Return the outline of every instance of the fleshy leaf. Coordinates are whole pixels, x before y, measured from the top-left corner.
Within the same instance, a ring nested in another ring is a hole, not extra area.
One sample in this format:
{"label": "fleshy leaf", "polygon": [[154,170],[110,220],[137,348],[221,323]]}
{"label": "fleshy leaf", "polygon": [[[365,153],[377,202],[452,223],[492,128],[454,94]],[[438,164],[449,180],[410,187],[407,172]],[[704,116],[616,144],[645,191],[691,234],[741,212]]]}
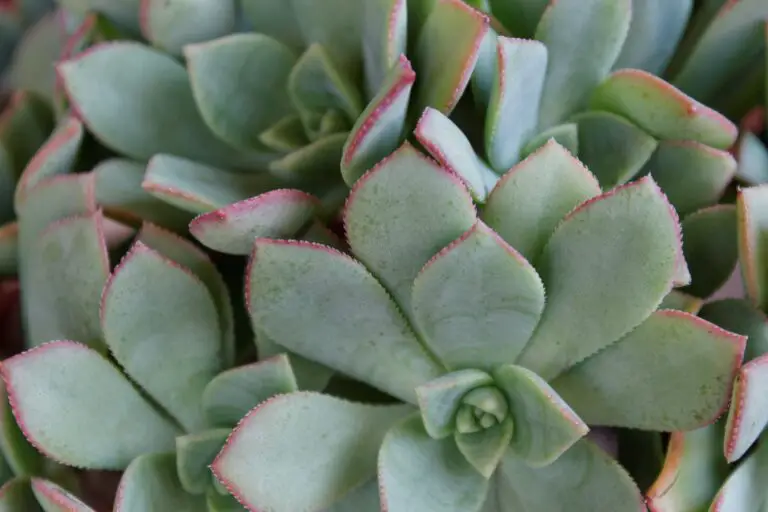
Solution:
{"label": "fleshy leaf", "polygon": [[325,185],[336,180],[340,181],[339,164],[342,157],[343,147],[348,136],[344,133],[338,133],[320,139],[269,164],[269,169],[273,175],[286,182],[304,185],[309,185],[319,183]]}
{"label": "fleshy leaf", "polygon": [[768,355],[763,355],[742,366],[734,383],[733,396],[726,426],[724,453],[727,460],[732,463],[741,458],[758,438],[768,423],[768,398],[764,391],[768,382]]}
{"label": "fleshy leaf", "polygon": [[698,314],[703,305],[703,300],[697,297],[687,294],[676,289],[673,289],[662,301],[658,309],[671,309],[678,310],[693,314]]}
{"label": "fleshy leaf", "polygon": [[240,502],[250,509],[286,512],[323,509],[342,499],[375,474],[377,453],[384,437],[391,425],[413,409],[406,406],[376,406],[354,403],[318,393],[299,392],[276,396],[255,408],[241,421],[212,465],[214,474]]}
{"label": "fleshy leaf", "polygon": [[294,375],[297,388],[304,391],[324,391],[335,374],[335,371],[328,367],[310,360],[288,350],[277,344],[262,332],[256,329],[255,342],[259,359],[264,360],[271,357],[285,354],[289,356],[289,361]]}
{"label": "fleshy leaf", "polygon": [[212,485],[206,493],[206,503],[208,508],[207,512],[244,512],[246,509],[232,496],[228,493],[224,494],[220,494]]}
{"label": "fleshy leaf", "polygon": [[709,510],[713,512],[727,512],[760,511],[765,506],[765,489],[763,485],[768,467],[768,443],[762,442],[754,452],[745,458],[728,477],[718,492]]}
{"label": "fleshy leaf", "polygon": [[505,365],[494,371],[494,380],[506,396],[510,409],[510,416],[515,425],[515,432],[509,449],[529,465],[536,467],[545,466],[554,462],[575,443],[588,432],[589,428],[571,409],[546,382],[532,372],[519,366]]}
{"label": "fleshy leaf", "polygon": [[536,41],[498,37],[496,51],[498,63],[496,67],[485,126],[485,149],[491,167],[497,171],[504,172],[518,162],[521,149],[534,133],[538,123],[538,115],[547,67],[548,56],[547,47]]}
{"label": "fleshy leaf", "polygon": [[531,467],[511,451],[506,452],[494,483],[489,491],[483,512],[531,512],[576,510],[581,511],[646,512],[642,496],[631,478],[622,467],[600,448],[586,439],[582,439],[551,464],[542,468]]}
{"label": "fleshy leaf", "polygon": [[294,11],[293,1],[289,0],[241,0],[243,12],[255,32],[268,35],[282,42],[297,51],[303,48],[304,42]]}
{"label": "fleshy leaf", "polygon": [[519,364],[533,370],[546,380],[550,380],[578,362],[608,346],[646,319],[668,293],[679,274],[682,256],[679,226],[675,213],[658,187],[651,178],[643,178],[585,202],[569,214],[558,227],[535,263],[547,290],[547,303],[537,330],[521,357]]}
{"label": "fleshy leaf", "polygon": [[413,84],[416,78],[410,63],[405,56],[401,56],[391,68],[383,81],[380,89],[356,121],[344,146],[341,164],[341,172],[345,182],[350,186],[371,167],[396,149],[401,140],[404,130],[407,110]]}
{"label": "fleshy leaf", "polygon": [[428,345],[448,369],[473,368],[488,371],[500,364],[513,363],[520,354],[534,331],[544,308],[545,292],[540,278],[531,265],[518,253],[482,222],[478,221],[475,226],[435,256],[418,275],[413,284],[412,307],[417,324]]}
{"label": "fleshy leaf", "polygon": [[19,257],[19,245],[18,222],[10,222],[0,226],[0,276],[9,276],[16,275],[18,271]]}
{"label": "fleshy leaf", "polygon": [[488,0],[494,16],[498,18],[500,22],[516,36],[531,39],[534,34],[537,26],[546,8],[550,4],[550,0],[519,0],[512,2],[505,0]]}
{"label": "fleshy leaf", "polygon": [[492,384],[493,380],[487,373],[478,370],[466,369],[445,375],[416,388],[416,392],[425,430],[433,439],[444,439],[453,433],[456,413],[462,398],[465,394],[475,388]]}
{"label": "fleshy leaf", "polygon": [[139,224],[144,220],[173,230],[177,232],[184,232],[193,215],[156,198],[148,193],[141,187],[145,171],[145,165],[125,159],[108,159],[99,163],[94,169],[96,201],[100,204],[109,216],[135,224]]}
{"label": "fleshy leaf", "polygon": [[662,73],[673,54],[682,37],[691,13],[693,5],[693,0],[632,0],[632,17],[628,35],[614,67],[618,69],[630,68],[641,69],[657,75]]}
{"label": "fleshy leaf", "polygon": [[647,501],[651,512],[671,512],[700,510],[705,512],[728,473],[728,466],[722,455],[722,427],[721,422],[688,432],[673,432],[670,437],[663,469],[647,492]]}
{"label": "fleshy leaf", "polygon": [[49,136],[54,126],[53,114],[47,101],[39,96],[29,91],[15,91],[11,97],[2,114],[2,123],[0,123],[0,138],[8,153],[14,173],[18,176]]}
{"label": "fleshy leaf", "polygon": [[29,321],[27,335],[29,343],[34,346],[53,340],[62,339],[78,340],[97,349],[103,348],[99,318],[99,308],[101,293],[109,274],[109,263],[103,228],[103,219],[100,212],[83,216],[70,217],[51,224],[25,254],[30,271],[24,283],[25,298],[33,307],[26,312]]}
{"label": "fleshy leaf", "polygon": [[406,142],[393,154],[356,182],[347,202],[344,218],[347,237],[353,252],[393,295],[406,314],[410,313],[411,289],[414,278],[431,257],[474,225],[476,216],[471,197],[458,177],[426,158]]}
{"label": "fleshy leaf", "polygon": [[186,239],[151,224],[145,223],[142,227],[136,239],[166,258],[191,271],[206,287],[216,307],[222,334],[221,359],[226,368],[234,364],[235,354],[235,330],[233,308],[226,283],[216,267],[207,255]]}
{"label": "fleshy leaf", "polygon": [[146,160],[159,153],[168,153],[215,165],[235,162],[235,153],[208,130],[196,107],[186,70],[170,56],[135,42],[115,42],[95,46],[73,59],[60,63],[57,68],[64,81],[67,93],[78,115],[98,139],[108,147],[135,159]]}
{"label": "fleshy leaf", "polygon": [[679,214],[683,217],[690,213],[718,202],[735,174],[737,163],[728,152],[714,149],[694,141],[661,141],[656,151],[646,165],[644,171],[651,174],[665,193]]}
{"label": "fleshy leaf", "polygon": [[[139,454],[172,449],[177,429],[150,406],[122,375],[118,370],[99,354],[83,345],[68,341],[57,341],[35,348],[4,361],[0,371],[6,384],[15,416],[26,437],[42,452],[50,458],[75,466],[97,469],[122,469]],[[101,418],[97,423],[91,420],[96,417]]]}
{"label": "fleshy leaf", "polygon": [[406,52],[406,47],[408,16],[406,0],[377,0],[365,2],[362,7],[363,11],[362,31],[363,59],[367,97],[372,98],[379,92],[387,81],[391,68],[397,64],[398,57]]}
{"label": "fleshy leaf", "polygon": [[489,21],[486,16],[470,7],[460,0],[437,0],[422,27],[415,47],[415,66],[418,78],[415,94],[415,101],[412,114],[418,118],[426,107],[432,107],[447,115],[453,110],[467,86],[478,57],[481,43],[488,29]]}
{"label": "fleshy leaf", "polygon": [[205,213],[257,195],[275,187],[278,181],[268,174],[236,174],[202,164],[183,158],[163,154],[155,156],[149,161],[142,187],[145,191],[178,208],[197,214]]}
{"label": "fleshy leaf", "polygon": [[318,199],[299,190],[289,189],[280,189],[238,202],[196,217],[189,226],[190,233],[202,243],[211,249],[230,254],[246,255],[252,251],[254,240],[258,237],[281,238],[293,238],[312,220],[320,205]]}
{"label": "fleshy leaf", "polygon": [[758,137],[750,132],[742,133],[736,152],[738,163],[738,167],[736,171],[736,176],[741,180],[751,185],[755,185],[768,183],[768,149]]}
{"label": "fleshy leaf", "polygon": [[63,43],[59,29],[59,13],[49,11],[50,3],[46,0],[20,2],[18,5],[22,11],[26,8],[37,9],[34,13],[22,13],[22,18],[34,14],[26,19],[26,23],[35,22],[27,27],[25,33],[19,41],[13,52],[12,60],[6,69],[6,82],[11,89],[18,90],[26,90],[31,91],[49,101],[53,101],[56,78],[54,67],[55,62],[59,59],[62,51]]}
{"label": "fleshy leaf", "polygon": [[[328,247],[305,242],[257,239],[251,259],[246,288],[246,299],[253,324],[277,343],[302,356],[330,367],[369,384],[407,402],[416,403],[414,388],[435,378],[444,372],[423,348],[389,295],[364,267],[347,256]],[[302,312],[301,318],[296,316],[297,310]]]}
{"label": "fleshy leaf", "polygon": [[[233,146],[245,149],[262,147],[259,138],[260,134],[279,120],[294,112],[287,90],[288,77],[297,57],[283,44],[265,35],[248,33],[231,35],[209,42],[187,46],[184,50],[192,88],[196,103],[203,118],[213,133]],[[215,3],[217,9],[219,0],[207,0]],[[223,3],[234,4],[232,0]],[[189,10],[198,10],[189,6]]]}
{"label": "fleshy leaf", "polygon": [[693,295],[704,298],[709,297],[724,285],[732,274],[738,259],[737,220],[737,211],[734,205],[721,204],[700,210],[687,216],[682,222],[684,256],[689,265],[691,276],[691,284],[681,290]]}
{"label": "fleshy leaf", "polygon": [[[188,269],[154,251],[138,241],[114,271],[103,293],[101,315],[104,338],[112,353],[127,373],[190,432],[196,432],[205,425],[201,399],[204,387],[221,369],[222,332],[216,306],[206,286]],[[145,295],[153,297],[154,305],[147,307]],[[167,361],[175,362],[169,368]]]}
{"label": "fleshy leaf", "polygon": [[46,512],[95,512],[90,507],[66,490],[52,482],[39,478],[31,478],[31,487],[34,494],[38,501]]}
{"label": "fleshy leaf", "polygon": [[739,243],[739,257],[746,293],[759,309],[768,310],[768,291],[766,287],[768,283],[768,267],[764,263],[766,259],[766,233],[768,229],[768,184],[741,189],[738,194],[737,203],[737,211]]}
{"label": "fleshy leaf", "polygon": [[43,474],[45,467],[45,460],[43,455],[30,444],[18,424],[14,416],[4,383],[2,389],[2,402],[0,402],[0,446],[3,457],[15,475],[38,475]]}
{"label": "fleshy leaf", "polygon": [[607,112],[594,111],[577,115],[574,119],[578,124],[578,157],[597,178],[603,189],[607,190],[627,182],[639,172],[650,158],[657,146],[657,141],[652,137],[624,118]]}
{"label": "fleshy leaf", "polygon": [[139,27],[139,6],[140,0],[124,0],[117,2],[113,0],[60,0],[60,4],[74,15],[84,15],[89,11],[93,11],[104,14],[107,18],[113,20],[123,26],[130,30],[137,30]]}
{"label": "fleshy leaf", "polygon": [[231,430],[227,428],[208,430],[200,433],[176,437],[176,460],[178,477],[182,487],[188,492],[194,494],[204,494],[211,483],[211,474],[208,467],[222,448]]}
{"label": "fleshy leaf", "polygon": [[681,91],[659,78],[640,70],[629,69],[616,71],[595,89],[590,105],[593,109],[609,111],[627,118],[652,135],[662,140],[693,140],[718,149],[727,149],[735,142],[738,130],[727,118],[687,96]]}
{"label": "fleshy leaf", "polygon": [[367,482],[359,486],[344,497],[344,498],[321,512],[357,512],[366,511],[375,512],[380,510],[379,487],[375,475]]}
{"label": "fleshy leaf", "polygon": [[152,510],[198,512],[207,512],[206,501],[204,497],[187,493],[180,484],[176,469],[176,458],[174,453],[156,453],[142,455],[132,461],[123,474],[117,492],[114,508],[115,512],[143,512]]}
{"label": "fleshy leaf", "polygon": [[157,47],[173,55],[181,55],[182,49],[185,45],[207,41],[225,36],[234,30],[236,19],[236,5],[234,0],[156,0],[142,0],[140,8],[140,25],[143,36]]}
{"label": "fleshy leaf", "polygon": [[562,146],[575,156],[579,154],[578,147],[579,142],[578,135],[578,124],[571,122],[555,126],[547,129],[532,138],[523,148],[520,156],[524,158],[530,155],[548,143],[550,139],[554,139],[558,144]]}
{"label": "fleshy leaf", "polygon": [[16,478],[4,484],[0,489],[0,512],[44,512],[40,506],[32,492],[29,480],[26,478]]}
{"label": "fleshy leaf", "polygon": [[512,419],[508,418],[501,423],[479,432],[463,434],[455,433],[456,446],[469,463],[482,475],[486,478],[490,478],[496,469],[501,459],[506,451],[515,432],[515,424]]}
{"label": "fleshy leaf", "polygon": [[209,423],[213,425],[233,427],[253,408],[264,401],[276,395],[297,391],[298,387],[287,355],[281,354],[265,359],[260,353],[261,361],[222,372],[209,382],[204,391],[202,398],[203,408]]}
{"label": "fleshy leaf", "polygon": [[382,510],[417,510],[421,512],[464,512],[478,509],[484,500],[488,487],[488,481],[469,463],[451,438],[438,441],[428,435],[418,416],[411,416],[389,430],[383,441],[379,454],[378,471]]}
{"label": "fleshy leaf", "polygon": [[[721,415],[728,403],[733,379],[743,357],[746,338],[724,330],[702,319],[680,311],[662,311],[654,313],[644,322],[614,344],[577,365],[553,381],[552,386],[588,424],[663,431],[688,430],[701,427],[712,422]],[[642,373],[631,369],[643,368]]]}
{"label": "fleshy leaf", "polygon": [[563,217],[579,204],[600,194],[600,187],[594,176],[574,157],[564,148],[552,140],[536,152],[517,165],[503,176],[489,196],[482,214],[482,219],[523,256],[531,261],[537,257]]}
{"label": "fleshy leaf", "polygon": [[764,312],[758,309],[746,299],[724,299],[709,302],[702,307],[699,313],[700,317],[719,326],[724,329],[748,337],[747,347],[745,352],[744,363],[768,353],[768,318]]}
{"label": "fleshy leaf", "polygon": [[619,54],[629,29],[631,16],[631,0],[558,0],[548,6],[536,30],[535,37],[546,45],[549,54],[547,72],[541,103],[539,127],[543,129],[561,123],[586,106],[593,90],[607,75]]}

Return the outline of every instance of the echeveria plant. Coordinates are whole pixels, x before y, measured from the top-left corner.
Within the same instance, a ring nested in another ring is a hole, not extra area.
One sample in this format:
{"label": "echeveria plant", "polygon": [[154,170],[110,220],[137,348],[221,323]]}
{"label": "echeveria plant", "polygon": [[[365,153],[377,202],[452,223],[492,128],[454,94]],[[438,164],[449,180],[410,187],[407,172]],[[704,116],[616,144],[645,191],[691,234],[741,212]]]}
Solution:
{"label": "echeveria plant", "polygon": [[356,182],[344,211],[346,236],[355,259],[326,246],[300,241],[257,239],[250,263],[246,297],[254,328],[287,349],[367,383],[402,401],[403,405],[366,405],[306,391],[274,397],[253,409],[238,426],[212,466],[217,477],[251,510],[293,511],[356,504],[355,510],[376,509],[379,491],[382,510],[460,511],[533,510],[641,510],[644,501],[631,479],[612,459],[584,437],[592,424],[664,431],[686,430],[712,423],[727,406],[733,377],[740,364],[745,339],[684,312],[656,309],[672,287],[686,283],[689,277],[681,249],[680,227],[673,209],[650,176],[603,194],[593,175],[553,140],[506,174],[495,187],[479,215],[462,181],[406,144]]}

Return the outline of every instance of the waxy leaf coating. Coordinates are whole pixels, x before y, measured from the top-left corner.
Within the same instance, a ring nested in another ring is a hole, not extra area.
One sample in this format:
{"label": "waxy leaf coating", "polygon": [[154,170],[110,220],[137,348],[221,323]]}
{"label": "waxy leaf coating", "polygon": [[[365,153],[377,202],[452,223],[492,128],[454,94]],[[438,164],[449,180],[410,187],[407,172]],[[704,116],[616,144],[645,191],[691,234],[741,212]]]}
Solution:
{"label": "waxy leaf coating", "polygon": [[733,394],[726,427],[724,452],[728,462],[734,462],[741,458],[758,438],[768,423],[768,396],[765,392],[768,381],[768,354],[753,360],[741,367],[733,387]]}
{"label": "waxy leaf coating", "polygon": [[46,512],[94,512],[93,509],[66,490],[52,482],[39,478],[31,478],[31,487],[34,494],[38,501]]}

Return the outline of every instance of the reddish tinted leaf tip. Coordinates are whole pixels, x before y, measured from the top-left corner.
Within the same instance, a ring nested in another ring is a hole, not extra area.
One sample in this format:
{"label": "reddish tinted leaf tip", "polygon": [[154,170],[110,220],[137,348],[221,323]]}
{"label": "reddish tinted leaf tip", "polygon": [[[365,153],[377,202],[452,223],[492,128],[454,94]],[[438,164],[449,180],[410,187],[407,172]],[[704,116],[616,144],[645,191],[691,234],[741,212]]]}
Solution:
{"label": "reddish tinted leaf tip", "polygon": [[[742,256],[740,262],[744,276],[744,285],[746,288],[748,297],[759,310],[760,296],[754,249],[749,234],[749,224],[750,215],[749,206],[742,190],[737,190],[737,209],[738,237],[739,251]],[[751,188],[759,188],[768,187],[768,185],[762,185],[760,186]]]}
{"label": "reddish tinted leaf tip", "polygon": [[651,512],[664,512],[656,505],[656,500],[663,498],[670,489],[677,479],[677,472],[681,463],[684,449],[684,433],[680,432],[671,432],[670,439],[662,471],[647,492],[646,502]]}
{"label": "reddish tinted leaf tip", "polygon": [[744,408],[750,375],[753,372],[758,370],[762,367],[768,366],[768,353],[743,365],[738,373],[734,385],[736,392],[735,402],[732,406],[733,420],[729,434],[726,440],[724,455],[729,463],[735,462],[734,453],[742,425]]}
{"label": "reddish tinted leaf tip", "polygon": [[43,495],[58,506],[63,510],[72,510],[72,505],[71,501],[61,494],[61,492],[51,486],[48,482],[41,479],[32,477],[30,482],[33,489]]}
{"label": "reddish tinted leaf tip", "polygon": [[83,127],[81,122],[74,116],[69,116],[63,129],[40,148],[27,165],[22,174],[18,185],[20,197],[24,197],[30,179],[39,172],[41,167],[45,164],[53,153],[72,140],[83,136]]}
{"label": "reddish tinted leaf tip", "polygon": [[[388,28],[389,28],[387,36],[388,43],[387,48],[388,53],[387,55],[388,61],[392,60],[394,56],[390,52],[394,49],[392,43],[395,39],[397,32],[397,20],[400,15],[404,13],[407,17],[407,11],[403,11],[406,7],[406,0],[396,0],[393,5],[389,15],[388,24]],[[404,55],[401,55],[399,60],[401,65],[403,64]]]}
{"label": "reddish tinted leaf tip", "polygon": [[439,115],[439,111],[427,106],[420,117],[415,129],[415,135],[417,139],[437,162],[447,170],[454,174],[460,179],[463,186],[469,188],[470,184],[458,172],[449,162],[444,152],[433,141],[425,132],[425,125],[432,116]]}
{"label": "reddish tinted leaf tip", "polygon": [[569,220],[575,215],[601,201],[616,195],[621,192],[633,188],[638,188],[648,183],[652,186],[654,190],[663,197],[665,202],[669,204],[665,196],[653,179],[649,176],[645,176],[635,181],[618,186],[602,194],[589,199],[581,203],[572,210],[564,217],[563,222]]}
{"label": "reddish tinted leaf tip", "polygon": [[462,0],[441,0],[443,3],[464,11],[472,15],[478,25],[477,32],[475,39],[467,54],[463,56],[464,67],[461,71],[461,75],[455,89],[452,94],[448,108],[453,108],[458,102],[459,98],[466,88],[477,60],[483,39],[490,25],[490,19],[487,15],[463,2]]}

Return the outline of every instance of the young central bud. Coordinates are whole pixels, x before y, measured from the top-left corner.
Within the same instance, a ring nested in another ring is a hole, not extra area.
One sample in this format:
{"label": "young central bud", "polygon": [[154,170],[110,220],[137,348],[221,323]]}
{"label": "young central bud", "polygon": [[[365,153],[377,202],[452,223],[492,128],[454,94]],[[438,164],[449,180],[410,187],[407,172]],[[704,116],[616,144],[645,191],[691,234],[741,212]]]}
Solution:
{"label": "young central bud", "polygon": [[459,433],[466,434],[477,432],[490,428],[504,421],[507,417],[509,409],[506,399],[497,388],[489,386],[474,389],[466,394],[462,399],[456,418],[456,429]]}

